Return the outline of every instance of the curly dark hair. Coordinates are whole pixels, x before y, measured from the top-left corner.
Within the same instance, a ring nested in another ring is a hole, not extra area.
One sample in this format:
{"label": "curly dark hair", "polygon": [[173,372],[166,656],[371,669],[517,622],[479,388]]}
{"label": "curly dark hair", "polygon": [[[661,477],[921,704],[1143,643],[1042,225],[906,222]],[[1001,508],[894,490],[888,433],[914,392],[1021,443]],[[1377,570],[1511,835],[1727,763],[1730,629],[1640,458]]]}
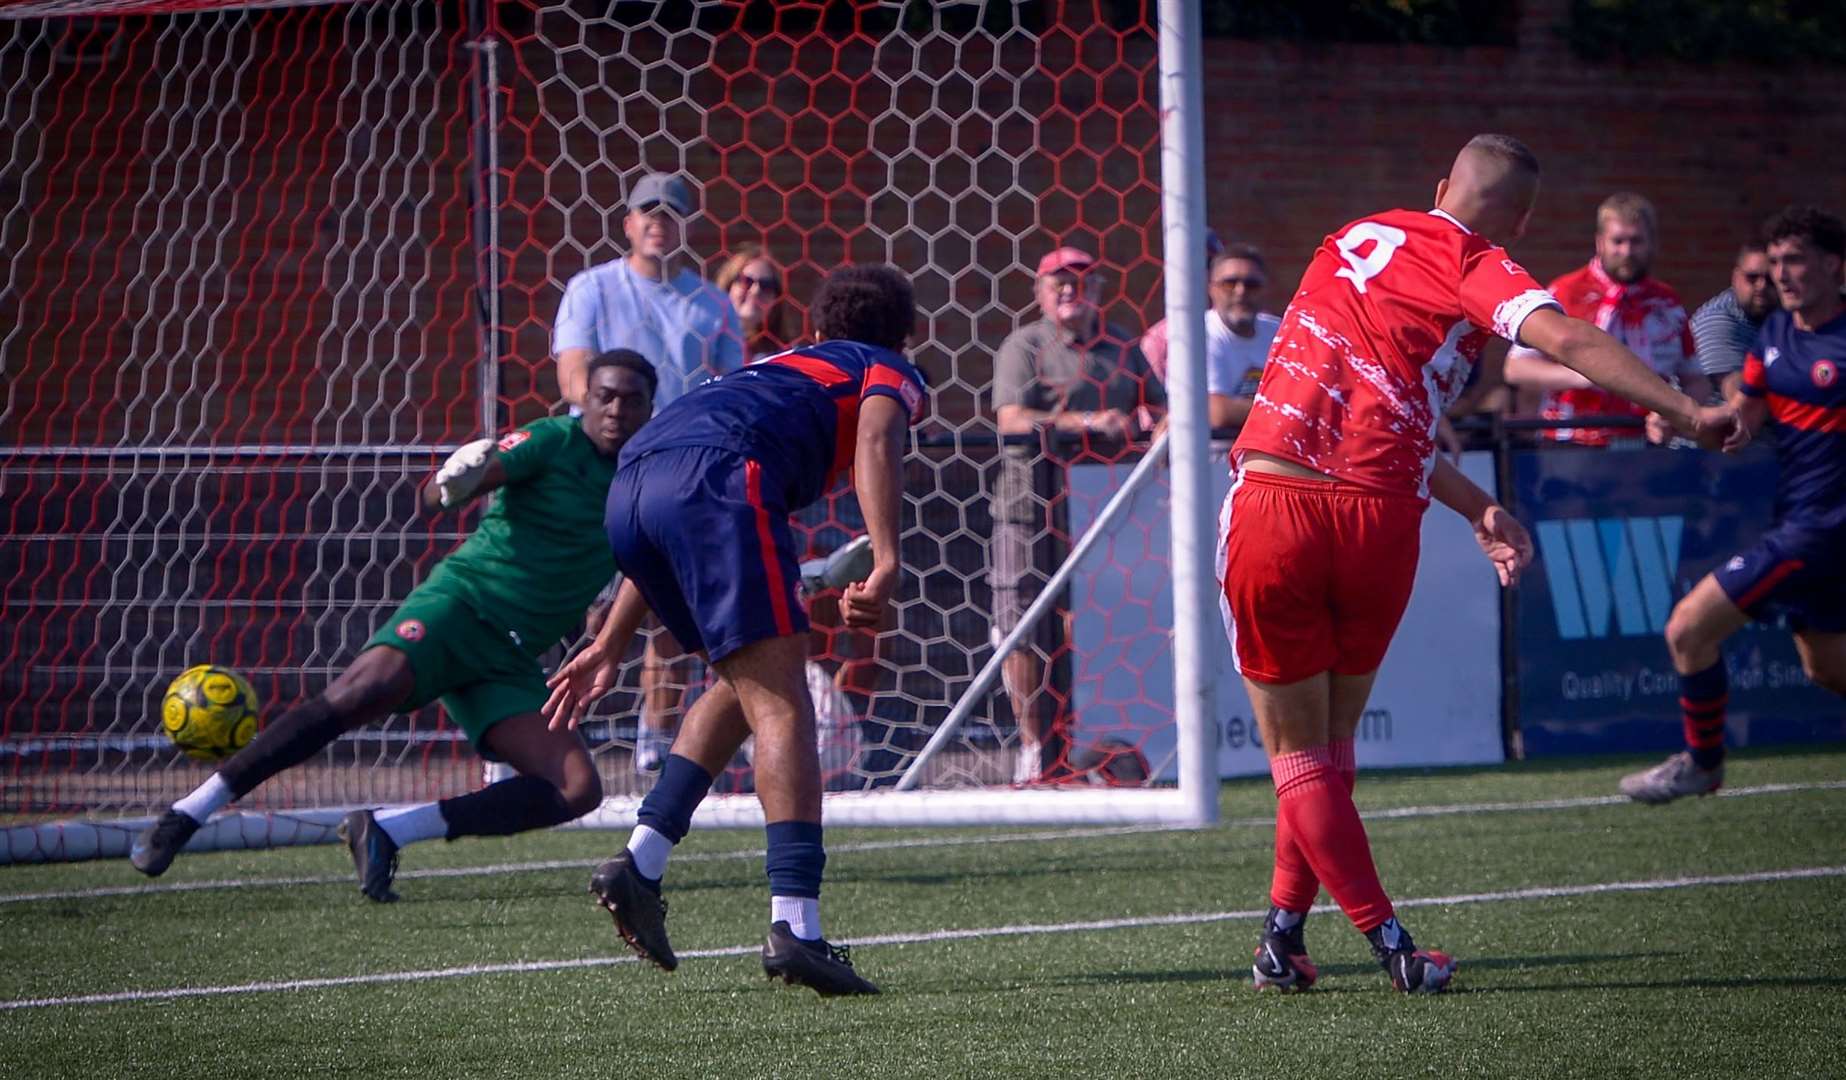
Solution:
{"label": "curly dark hair", "polygon": [[1791,238],[1802,238],[1824,252],[1846,260],[1846,227],[1840,219],[1812,206],[1792,205],[1773,215],[1765,224],[1763,230],[1763,241],[1765,245]]}
{"label": "curly dark hair", "polygon": [[817,291],[810,313],[815,330],[821,338],[849,340],[897,351],[902,349],[914,325],[916,313],[913,289],[907,277],[889,265],[848,265],[829,274]]}

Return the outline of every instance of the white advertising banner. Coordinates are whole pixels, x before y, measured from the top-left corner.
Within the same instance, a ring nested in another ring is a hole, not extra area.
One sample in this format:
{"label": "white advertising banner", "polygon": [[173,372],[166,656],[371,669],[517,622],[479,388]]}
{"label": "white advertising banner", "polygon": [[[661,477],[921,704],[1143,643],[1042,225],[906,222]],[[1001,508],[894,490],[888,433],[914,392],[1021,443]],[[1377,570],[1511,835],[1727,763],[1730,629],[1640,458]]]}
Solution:
{"label": "white advertising banner", "polygon": [[[1423,523],[1421,558],[1412,599],[1381,670],[1357,736],[1357,759],[1364,767],[1484,764],[1504,761],[1501,722],[1500,615],[1497,578],[1461,517],[1433,503]],[[1078,743],[1101,734],[1084,728],[1085,713],[1122,717],[1121,702],[1138,701],[1151,707],[1125,713],[1149,719],[1145,731],[1112,730],[1106,734],[1140,744],[1159,776],[1173,777],[1176,734],[1170,721],[1173,689],[1170,648],[1139,663],[1123,663],[1121,615],[1138,611],[1170,630],[1172,617],[1167,490],[1155,483],[1138,493],[1126,516],[1133,526],[1118,529],[1080,564],[1072,582],[1072,637],[1076,649],[1074,697]],[[1266,774],[1267,764],[1243,685],[1231,661],[1228,638],[1218,636],[1216,707],[1220,773],[1226,777]],[[1069,468],[1071,534],[1081,536],[1124,470],[1082,465]],[[1463,455],[1461,470],[1488,491],[1495,490],[1491,453],[1473,452]],[[1232,481],[1227,469],[1217,480],[1214,498],[1221,501]]]}

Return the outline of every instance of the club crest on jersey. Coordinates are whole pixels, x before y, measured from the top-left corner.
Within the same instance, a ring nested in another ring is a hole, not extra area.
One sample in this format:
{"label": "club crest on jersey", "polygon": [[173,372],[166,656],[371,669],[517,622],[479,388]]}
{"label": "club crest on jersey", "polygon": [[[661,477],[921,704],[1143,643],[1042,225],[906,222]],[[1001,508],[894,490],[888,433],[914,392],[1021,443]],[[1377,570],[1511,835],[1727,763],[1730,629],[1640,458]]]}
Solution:
{"label": "club crest on jersey", "polygon": [[508,433],[497,442],[497,448],[502,451],[509,451],[531,438],[531,432],[522,429]]}
{"label": "club crest on jersey", "polygon": [[899,383],[899,391],[908,413],[914,418],[918,415],[922,402],[922,392],[910,379],[901,379]]}
{"label": "club crest on jersey", "polygon": [[424,624],[420,620],[414,619],[406,619],[398,624],[395,628],[395,633],[404,640],[413,642],[421,640],[425,632]]}
{"label": "club crest on jersey", "polygon": [[1811,370],[1811,377],[1815,386],[1824,389],[1832,386],[1837,381],[1838,373],[1836,364],[1832,360],[1822,359],[1815,362]]}

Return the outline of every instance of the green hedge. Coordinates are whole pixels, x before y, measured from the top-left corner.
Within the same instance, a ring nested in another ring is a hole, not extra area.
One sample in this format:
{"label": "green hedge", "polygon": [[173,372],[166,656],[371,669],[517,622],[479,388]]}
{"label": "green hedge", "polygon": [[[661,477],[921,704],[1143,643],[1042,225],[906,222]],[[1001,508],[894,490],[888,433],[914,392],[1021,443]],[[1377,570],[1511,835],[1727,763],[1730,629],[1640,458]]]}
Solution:
{"label": "green hedge", "polygon": [[1767,65],[1806,61],[1837,65],[1846,64],[1846,4],[1838,0],[1573,0],[1570,22],[1563,32],[1575,53],[1591,60],[1632,60],[1665,59],[1692,63],[1743,62]]}

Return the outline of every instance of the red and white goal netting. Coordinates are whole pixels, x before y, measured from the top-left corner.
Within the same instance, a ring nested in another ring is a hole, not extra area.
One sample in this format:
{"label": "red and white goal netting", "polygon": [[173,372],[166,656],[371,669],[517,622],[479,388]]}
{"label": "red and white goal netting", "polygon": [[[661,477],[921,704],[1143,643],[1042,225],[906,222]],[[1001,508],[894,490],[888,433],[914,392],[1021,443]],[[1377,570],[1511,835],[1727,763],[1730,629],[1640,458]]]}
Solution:
{"label": "red and white goal netting", "polygon": [[[621,190],[648,169],[684,172],[704,193],[682,257],[709,274],[739,244],[758,242],[783,266],[794,317],[825,272],[845,261],[889,261],[913,275],[927,331],[913,355],[934,383],[932,409],[910,460],[901,615],[873,652],[842,634],[817,639],[817,664],[868,693],[835,710],[828,814],[840,820],[1098,820],[1197,815],[1129,791],[1051,792],[1010,788],[1018,729],[1001,686],[977,687],[956,729],[919,765],[919,753],[993,655],[990,538],[998,456],[989,394],[995,349],[1034,314],[1032,266],[1059,243],[1096,251],[1110,276],[1108,320],[1135,334],[1162,314],[1160,55],[1152,23],[1113,14],[1139,5],[1062,2],[597,3],[567,0],[251,4],[72,1],[0,7],[0,368],[6,375],[0,418],[0,815],[9,827],[0,862],[119,852],[125,827],[96,823],[155,812],[207,775],[159,734],[157,700],[170,678],[201,661],[237,668],[257,687],[268,716],[322,687],[473,520],[417,512],[416,487],[449,448],[556,409],[548,336],[564,282],[577,270],[621,255]],[[1140,751],[1169,793],[1176,755],[1164,468],[1152,468],[1058,597],[1053,687],[1078,747],[1108,740]],[[356,733],[248,796],[220,832],[235,847],[319,840],[330,808],[438,798],[481,783],[482,766],[438,707]],[[1144,454],[1142,448],[1078,440],[1045,453],[1040,530],[1069,548]],[[589,734],[613,798],[597,821],[618,822],[642,787],[630,764],[638,694],[632,685],[606,702]],[[817,552],[853,534],[858,512],[845,492],[803,518]],[[842,811],[841,806],[893,807],[900,779],[926,809]],[[719,788],[748,792],[742,765]]]}

